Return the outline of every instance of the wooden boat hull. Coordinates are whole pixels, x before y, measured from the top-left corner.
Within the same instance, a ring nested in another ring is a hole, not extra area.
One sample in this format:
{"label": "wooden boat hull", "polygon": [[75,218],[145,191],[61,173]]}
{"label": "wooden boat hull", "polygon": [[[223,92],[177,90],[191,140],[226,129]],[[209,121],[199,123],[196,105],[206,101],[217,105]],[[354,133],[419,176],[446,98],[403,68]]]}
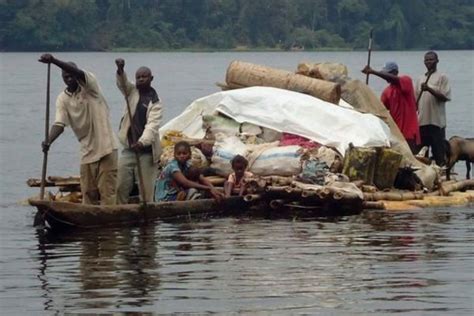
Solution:
{"label": "wooden boat hull", "polygon": [[155,203],[149,203],[145,206],[138,204],[131,204],[104,206],[98,205],[88,205],[66,202],[47,201],[36,199],[30,199],[29,204],[36,207],[38,211],[37,215],[47,223],[49,227],[55,229],[70,228],[74,227],[79,228],[89,228],[109,226],[113,226],[136,223],[143,223],[151,221],[155,219],[167,219],[209,214],[217,215],[222,214],[227,214],[245,211],[251,204],[246,202],[240,197],[230,197],[218,203],[213,199],[204,199],[188,201],[179,201]]}
{"label": "wooden boat hull", "polygon": [[238,196],[225,199],[218,204],[214,199],[204,199],[189,201],[179,201],[155,203],[150,203],[145,206],[135,204],[115,205],[111,206],[89,205],[68,202],[50,201],[35,199],[30,199],[29,204],[37,208],[38,212],[36,218],[46,223],[49,228],[56,230],[61,230],[73,228],[92,228],[133,224],[142,224],[158,219],[162,220],[200,218],[208,216],[236,216],[240,215],[253,217],[276,218],[301,218],[342,216],[359,214],[362,210],[362,202],[354,203],[334,202],[315,205],[293,205],[289,202],[282,200],[271,201],[258,199],[248,200]]}

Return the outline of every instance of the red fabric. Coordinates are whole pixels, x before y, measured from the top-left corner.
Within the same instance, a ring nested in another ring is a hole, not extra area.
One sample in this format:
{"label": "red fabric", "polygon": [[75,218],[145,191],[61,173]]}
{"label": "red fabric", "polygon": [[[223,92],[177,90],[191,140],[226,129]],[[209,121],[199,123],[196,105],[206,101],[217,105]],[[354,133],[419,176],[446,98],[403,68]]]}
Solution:
{"label": "red fabric", "polygon": [[321,145],[304,137],[284,132],[281,137],[279,145],[280,146],[298,145],[304,148],[310,149],[314,148],[318,148],[322,146]]}
{"label": "red fabric", "polygon": [[388,110],[402,133],[407,140],[415,140],[416,144],[420,144],[420,140],[419,127],[416,109],[416,102],[412,80],[409,76],[399,76],[399,84],[390,84],[383,92],[381,98],[382,102]]}

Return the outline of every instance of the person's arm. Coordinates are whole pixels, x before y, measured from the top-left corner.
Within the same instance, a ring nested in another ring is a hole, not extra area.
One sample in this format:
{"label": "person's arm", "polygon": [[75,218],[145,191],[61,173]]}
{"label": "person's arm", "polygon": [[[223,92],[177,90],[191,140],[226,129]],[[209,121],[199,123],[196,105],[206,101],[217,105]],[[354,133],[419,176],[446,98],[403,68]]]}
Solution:
{"label": "person's arm", "polygon": [[65,62],[55,58],[53,55],[49,54],[44,54],[40,57],[39,61],[43,63],[49,64],[51,63],[57,66],[68,73],[71,74],[77,79],[83,82],[86,82],[86,79],[84,71],[78,68],[72,64],[67,62]]}
{"label": "person's arm", "polygon": [[52,143],[62,134],[64,130],[64,126],[60,125],[54,125],[56,124],[52,125],[50,130],[49,135],[48,141],[45,142],[44,140],[42,143],[42,148],[43,152],[47,152],[49,149]]}
{"label": "person's arm", "polygon": [[[195,188],[197,189],[209,191],[212,196],[217,200],[220,201],[223,195],[222,193],[218,191],[212,185],[204,185],[200,183],[192,181],[186,178],[183,173],[179,171],[175,171],[172,175],[173,179],[181,186],[185,188]],[[200,180],[202,176],[203,177],[204,176],[200,175]]]}
{"label": "person's arm", "polygon": [[145,146],[151,145],[158,135],[159,133],[159,128],[161,124],[162,120],[162,106],[160,102],[152,104],[147,116],[147,120],[142,134],[138,141]]}
{"label": "person's arm", "polygon": [[[440,90],[437,90],[431,87],[426,83],[422,83],[421,85],[421,89],[422,91],[426,91],[430,93],[441,102],[445,102],[450,101],[449,94],[450,91],[447,79],[444,75],[440,80],[441,80],[440,86]],[[442,92],[443,89],[447,91],[446,94]]]}
{"label": "person's arm", "polygon": [[224,183],[224,196],[226,197],[230,197],[232,194],[233,189],[234,185],[234,183],[226,180]]}
{"label": "person's arm", "polygon": [[181,171],[174,171],[172,175],[173,179],[181,186],[185,188],[194,188],[202,190],[208,190],[212,189],[210,187],[188,179],[184,175]]}
{"label": "person's arm", "polygon": [[116,74],[117,86],[122,93],[125,97],[129,97],[129,96],[131,92],[134,88],[134,84],[129,81],[125,71],[124,72],[125,63],[124,59],[118,57],[115,61],[117,68]]}
{"label": "person's arm", "polygon": [[239,196],[243,196],[245,194],[246,190],[246,185],[245,183],[241,183],[239,192]]}
{"label": "person's arm", "polygon": [[383,72],[377,71],[373,69],[369,66],[368,65],[364,67],[361,72],[365,74],[372,74],[377,76],[388,81],[389,82],[394,84],[398,84],[399,82],[399,78],[398,76],[387,72]]}
{"label": "person's arm", "polygon": [[[183,187],[188,188],[195,188],[197,189],[209,191],[209,192],[215,199],[219,201],[222,199],[223,195],[222,193],[216,190],[210,182],[206,179],[205,180],[206,185],[187,179],[182,172],[178,171],[177,171],[172,174],[173,179],[180,185]],[[204,177],[205,176],[200,175],[200,180],[201,182]]]}
{"label": "person's arm", "polygon": [[208,187],[209,189],[210,194],[217,200],[220,201],[224,196],[224,194],[216,189],[213,185],[206,177],[201,174],[199,178],[199,181]]}

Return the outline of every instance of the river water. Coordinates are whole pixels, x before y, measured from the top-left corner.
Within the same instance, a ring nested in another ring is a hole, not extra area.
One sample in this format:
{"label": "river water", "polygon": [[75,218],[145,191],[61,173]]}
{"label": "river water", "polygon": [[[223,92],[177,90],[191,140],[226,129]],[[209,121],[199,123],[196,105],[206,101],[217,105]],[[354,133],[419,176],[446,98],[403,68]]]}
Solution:
{"label": "river water", "polygon": [[[472,315],[474,311],[474,211],[472,207],[428,209],[414,212],[366,212],[361,215],[324,221],[258,220],[235,218],[192,220],[185,223],[156,222],[142,227],[112,228],[58,235],[45,234],[32,226],[34,209],[21,203],[28,197],[38,193],[37,189],[28,188],[24,182],[31,177],[40,177],[42,161],[40,143],[43,137],[46,81],[46,65],[36,62],[41,53],[0,53],[0,163],[1,194],[0,207],[0,310],[3,315],[43,315],[70,313],[152,313],[309,314],[355,315],[403,313],[409,315]],[[255,53],[58,53],[57,58],[75,61],[79,66],[95,72],[110,106],[113,125],[117,130],[123,106],[122,97],[115,86],[115,58],[122,56],[131,75],[141,65],[148,65],[154,73],[154,85],[165,104],[165,122],[177,115],[194,99],[219,91],[214,83],[224,82],[227,65],[236,59],[294,71],[300,61],[345,63],[352,78],[365,79],[361,71],[367,59],[365,52],[261,52]],[[452,102],[448,103],[448,120],[447,135],[473,136],[474,51],[441,51],[439,69],[448,75],[452,89]],[[79,145],[68,129],[55,143],[49,153],[48,175],[74,175],[79,173]],[[416,78],[424,71],[423,52],[373,52],[372,67],[380,69],[386,60],[397,60],[401,72]],[[52,120],[54,116],[54,99],[63,88],[59,70],[52,68]],[[378,95],[387,83],[376,77],[370,79],[370,84]],[[465,167],[457,165],[456,170],[463,178]]]}

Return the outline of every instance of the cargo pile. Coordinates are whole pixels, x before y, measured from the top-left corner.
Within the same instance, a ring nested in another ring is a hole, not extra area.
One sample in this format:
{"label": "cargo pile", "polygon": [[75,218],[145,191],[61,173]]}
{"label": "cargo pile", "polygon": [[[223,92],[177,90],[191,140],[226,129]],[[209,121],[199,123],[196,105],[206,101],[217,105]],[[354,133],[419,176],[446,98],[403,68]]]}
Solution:
{"label": "cargo pile", "polygon": [[[217,186],[222,186],[231,171],[231,159],[237,155],[244,156],[249,162],[248,169],[254,176],[246,180],[247,192],[245,199],[265,201],[272,209],[289,208],[322,208],[326,209],[343,208],[356,211],[362,208],[388,208],[386,204],[377,201],[422,200],[429,196],[448,195],[452,192],[474,187],[473,180],[443,182],[440,167],[425,164],[414,156],[399,129],[379,99],[366,84],[348,77],[347,69],[343,64],[327,63],[299,63],[296,73],[235,60],[228,66],[225,84],[218,84],[223,91],[196,100],[184,110],[182,114],[165,124],[160,130],[162,149],[161,166],[165,166],[173,157],[173,144],[186,139],[192,146],[192,164],[197,167]],[[78,181],[62,191],[77,191]],[[65,200],[69,194],[61,194],[51,199]],[[71,201],[78,198],[76,192],[71,196]],[[468,201],[472,200],[473,194],[467,196]]]}
{"label": "cargo pile", "polygon": [[[170,134],[180,133],[185,139],[213,141],[212,150],[202,154],[208,159],[210,169],[223,179],[231,172],[230,160],[236,155],[243,155],[249,162],[249,170],[256,176],[249,180],[249,193],[259,195],[271,200],[270,206],[289,205],[302,206],[326,204],[330,201],[348,201],[353,205],[365,201],[367,206],[375,207],[374,201],[385,200],[421,200],[429,194],[434,195],[445,195],[450,193],[443,189],[441,169],[434,165],[427,165],[419,161],[411,152],[399,129],[379,99],[367,85],[357,80],[350,80],[345,65],[330,63],[300,63],[295,73],[240,61],[233,61],[227,69],[226,83],[217,85],[224,91],[195,101],[179,116],[164,126],[160,131],[164,140],[170,139]],[[298,107],[295,100],[292,108],[278,105],[279,100],[295,97],[289,91],[311,96],[329,109],[329,113],[321,110],[309,114],[304,107]],[[332,114],[342,108],[348,112],[338,113],[341,117],[353,112],[369,116],[379,121],[374,124],[366,124],[355,116],[351,126],[334,120]],[[383,143],[383,137],[363,140],[363,133],[359,133],[358,128],[369,129],[378,124],[383,125],[382,130],[387,131],[387,141]],[[298,133],[292,121],[284,122],[289,116],[293,116],[301,112],[301,128]],[[315,120],[310,134],[304,127],[308,115]],[[469,181],[463,181],[456,189],[465,189],[474,185]],[[339,125],[346,135],[342,137],[332,125]],[[270,100],[270,105],[258,99],[259,95]],[[324,135],[324,129],[333,128],[334,132]],[[327,125],[320,125],[323,120],[329,121]]]}

